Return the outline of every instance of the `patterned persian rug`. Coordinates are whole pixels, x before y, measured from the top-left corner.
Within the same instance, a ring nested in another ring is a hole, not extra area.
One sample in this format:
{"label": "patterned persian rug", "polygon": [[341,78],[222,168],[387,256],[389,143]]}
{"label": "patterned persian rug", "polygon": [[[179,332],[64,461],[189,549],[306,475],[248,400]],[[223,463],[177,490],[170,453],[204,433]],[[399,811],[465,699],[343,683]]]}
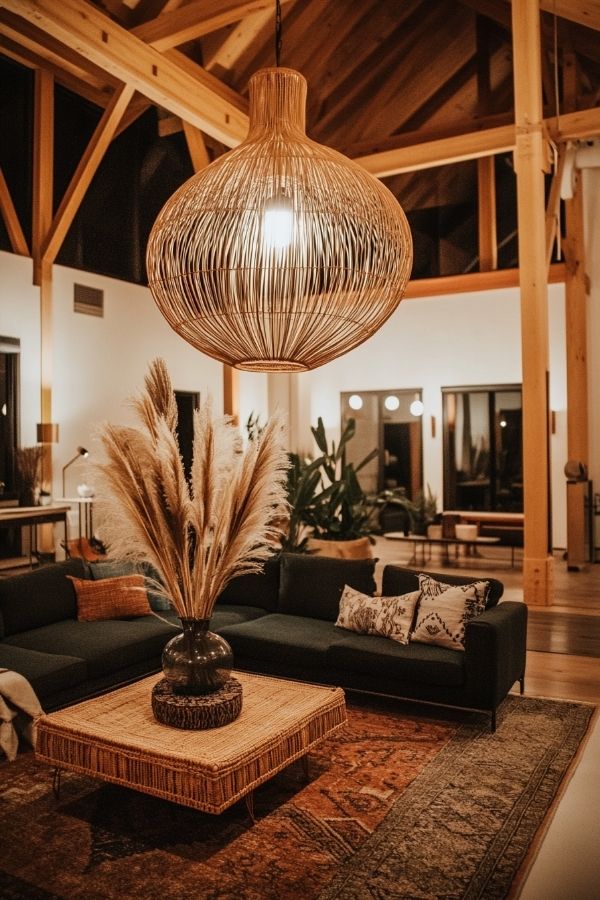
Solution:
{"label": "patterned persian rug", "polygon": [[311,755],[309,781],[305,782],[301,765],[296,763],[257,791],[255,801],[256,824],[251,826],[243,802],[215,817],[72,773],[64,773],[60,800],[53,797],[51,771],[25,752],[12,764],[0,762],[0,897],[7,899],[48,900],[55,898],[140,898],[146,900],[248,900],[406,898],[502,898],[517,883],[587,731],[595,706],[512,696],[501,708],[497,733],[491,735],[487,718],[476,714],[421,713],[414,707],[374,700],[349,702],[349,724]]}

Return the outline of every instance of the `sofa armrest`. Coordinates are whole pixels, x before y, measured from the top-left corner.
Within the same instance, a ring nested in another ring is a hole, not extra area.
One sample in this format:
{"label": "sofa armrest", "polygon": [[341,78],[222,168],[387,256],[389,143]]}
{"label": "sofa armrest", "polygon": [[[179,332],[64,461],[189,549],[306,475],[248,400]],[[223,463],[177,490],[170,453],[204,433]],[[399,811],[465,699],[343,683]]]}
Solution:
{"label": "sofa armrest", "polygon": [[514,683],[524,677],[526,660],[527,608],[525,602],[505,601],[486,611],[478,617],[467,623],[465,631],[465,670],[468,685],[475,701],[485,707],[493,709],[502,701]]}

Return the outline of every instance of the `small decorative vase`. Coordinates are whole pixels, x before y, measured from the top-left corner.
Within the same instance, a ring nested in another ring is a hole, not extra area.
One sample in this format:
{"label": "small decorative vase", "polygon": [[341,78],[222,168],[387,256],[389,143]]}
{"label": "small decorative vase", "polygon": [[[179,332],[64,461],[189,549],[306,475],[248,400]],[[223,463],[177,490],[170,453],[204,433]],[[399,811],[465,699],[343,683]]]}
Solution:
{"label": "small decorative vase", "polygon": [[174,693],[186,695],[206,695],[218,690],[229,680],[233,664],[233,656],[231,648],[225,639],[209,630],[210,619],[181,618],[183,631],[168,642],[163,651],[162,658],[163,674]]}

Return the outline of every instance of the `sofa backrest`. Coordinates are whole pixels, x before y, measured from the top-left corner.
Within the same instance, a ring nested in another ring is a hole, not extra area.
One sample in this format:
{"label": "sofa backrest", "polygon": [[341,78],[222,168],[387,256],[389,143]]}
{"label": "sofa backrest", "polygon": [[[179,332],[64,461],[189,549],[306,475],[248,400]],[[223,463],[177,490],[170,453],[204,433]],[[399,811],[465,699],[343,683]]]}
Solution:
{"label": "sofa backrest", "polygon": [[392,565],[386,565],[383,572],[382,583],[382,596],[396,596],[411,592],[419,589],[419,574],[426,574],[443,583],[453,585],[465,585],[477,581],[489,581],[490,586],[486,602],[486,609],[497,604],[503,593],[504,587],[503,583],[494,578],[481,576],[477,577],[435,573],[423,570],[418,570]]}
{"label": "sofa backrest", "polygon": [[0,615],[3,625],[4,636],[8,636],[67,619],[74,619],[78,616],[76,598],[72,583],[66,576],[71,575],[78,578],[87,578],[87,568],[83,560],[76,558],[59,563],[42,566],[24,573],[0,579]]}
{"label": "sofa backrest", "polygon": [[251,606],[263,609],[268,612],[275,612],[278,607],[280,572],[280,558],[278,554],[265,561],[264,571],[260,573],[243,575],[232,579],[217,599],[217,604],[230,604]]}
{"label": "sofa backrest", "polygon": [[333,622],[337,619],[342,592],[345,584],[370,596],[377,590],[374,575],[376,559],[345,559],[301,554],[283,553],[280,558],[281,563],[278,612],[283,613],[320,619]]}

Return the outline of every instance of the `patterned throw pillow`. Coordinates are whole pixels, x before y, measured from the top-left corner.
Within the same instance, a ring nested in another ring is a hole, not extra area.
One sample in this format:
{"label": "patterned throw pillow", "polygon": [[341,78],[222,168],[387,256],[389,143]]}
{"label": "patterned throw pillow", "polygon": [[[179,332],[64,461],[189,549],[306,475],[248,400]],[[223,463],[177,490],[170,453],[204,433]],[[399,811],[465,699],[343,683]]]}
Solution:
{"label": "patterned throw pillow", "polygon": [[411,641],[441,646],[464,651],[465,647],[465,623],[474,616],[470,613],[478,604],[476,589],[472,586],[453,586],[447,590],[432,596],[421,593],[418,607],[416,624],[410,636]]}
{"label": "patterned throw pillow", "polygon": [[490,585],[489,581],[482,580],[463,585],[455,585],[438,581],[428,574],[422,573],[419,576],[419,585],[422,599],[426,597],[431,599],[450,589],[456,589],[467,593],[471,587],[475,593],[473,599],[469,599],[465,608],[465,622],[481,614],[485,609]]}
{"label": "patterned throw pillow", "polygon": [[362,634],[379,635],[407,645],[416,605],[421,592],[416,591],[395,597],[372,597],[362,593],[346,585],[342,594],[336,626]]}
{"label": "patterned throw pillow", "polygon": [[152,611],[149,605],[143,576],[139,574],[104,579],[95,581],[67,576],[72,582],[76,593],[77,603],[77,618],[81,621],[93,621],[150,615]]}

